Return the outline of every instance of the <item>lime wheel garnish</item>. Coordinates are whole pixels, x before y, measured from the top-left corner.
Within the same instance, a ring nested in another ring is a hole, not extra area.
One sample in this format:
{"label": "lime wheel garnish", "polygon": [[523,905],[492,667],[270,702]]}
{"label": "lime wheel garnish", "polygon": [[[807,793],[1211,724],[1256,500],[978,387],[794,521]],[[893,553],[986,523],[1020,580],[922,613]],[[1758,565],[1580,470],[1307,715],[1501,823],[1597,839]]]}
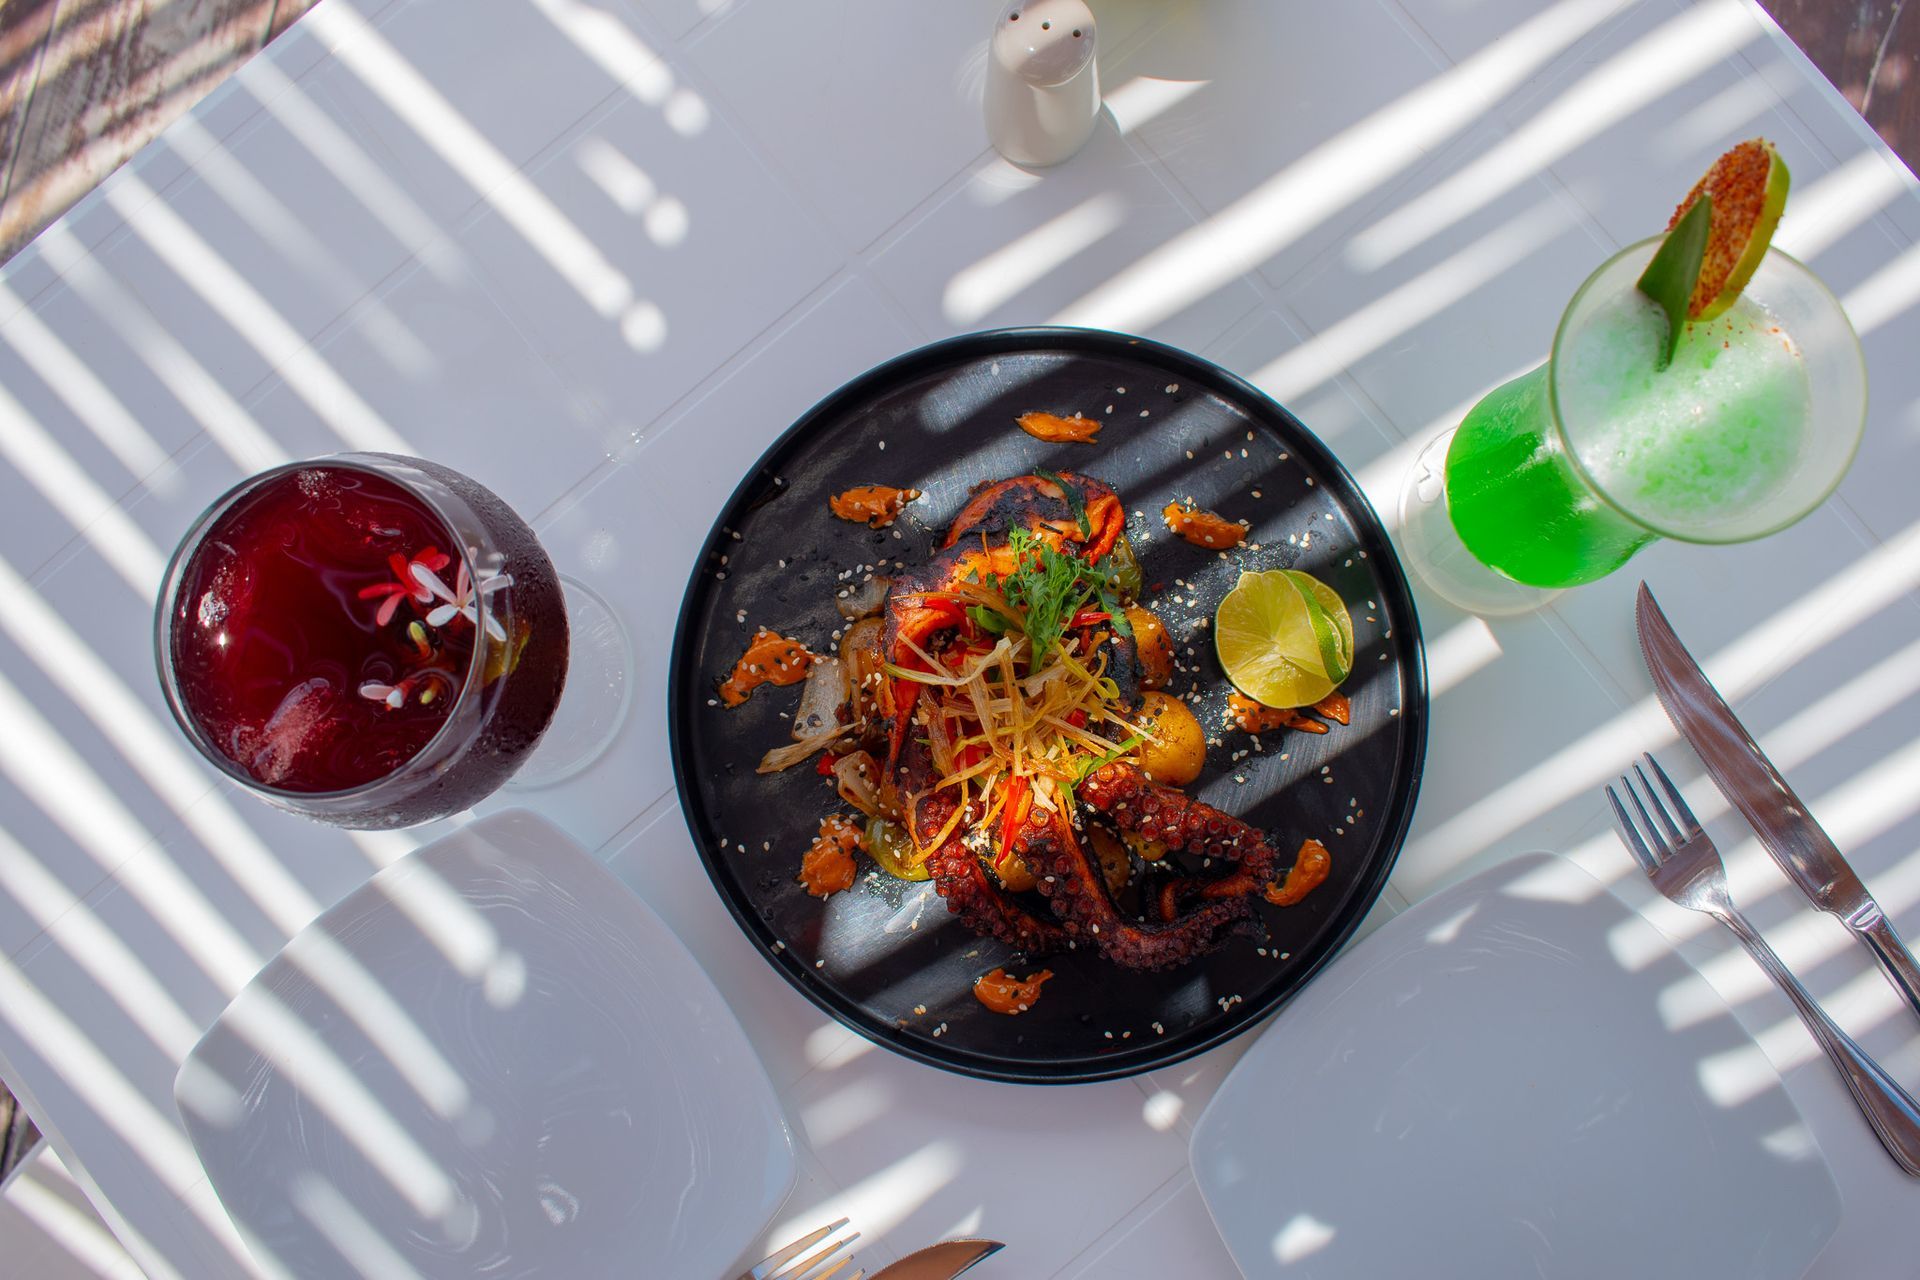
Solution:
{"label": "lime wheel garnish", "polygon": [[1711,197],[1710,226],[1699,272],[1688,302],[1687,316],[1696,321],[1712,319],[1732,306],[1764,258],[1786,203],[1790,182],[1788,168],[1772,144],[1762,139],[1753,139],[1738,144],[1720,157],[1677,207],[1667,227],[1670,232],[1703,196]]}

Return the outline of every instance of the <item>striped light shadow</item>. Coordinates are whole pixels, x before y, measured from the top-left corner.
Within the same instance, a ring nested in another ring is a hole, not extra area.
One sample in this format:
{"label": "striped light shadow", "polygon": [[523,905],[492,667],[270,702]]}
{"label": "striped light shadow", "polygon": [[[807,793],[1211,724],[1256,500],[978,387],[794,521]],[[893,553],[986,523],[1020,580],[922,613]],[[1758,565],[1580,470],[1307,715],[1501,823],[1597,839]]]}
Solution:
{"label": "striped light shadow", "polygon": [[1748,131],[1759,117],[1775,107],[1806,83],[1799,71],[1784,59],[1764,64],[1655,133],[1649,141],[1650,152],[1664,162],[1677,163],[1706,149],[1723,145],[1722,140]]}
{"label": "striped light shadow", "polygon": [[177,479],[171,457],[120,400],[35,312],[5,284],[0,282],[0,306],[13,310],[12,318],[0,329],[0,339],[25,361],[44,384],[113,455],[128,472],[159,492],[171,492]]}
{"label": "striped light shadow", "polygon": [[532,5],[587,57],[644,104],[690,114],[696,109],[672,104],[677,100],[684,102],[688,96],[699,102],[692,90],[677,86],[671,67],[610,9],[574,0],[531,0]]}
{"label": "striped light shadow", "polygon": [[446,1220],[459,1209],[462,1199],[450,1173],[436,1161],[378,1099],[358,1075],[333,1052],[311,1024],[258,983],[245,988],[223,1013],[221,1025],[232,1031],[331,1122],[418,1216],[431,1220]]}
{"label": "striped light shadow", "polygon": [[105,871],[116,873],[137,854],[149,854],[138,875],[123,878],[120,885],[139,902],[224,995],[236,993],[259,969],[263,960],[159,846],[152,835],[11,682],[0,677],[0,722],[8,727],[0,736],[0,769]]}
{"label": "striped light shadow", "polygon": [[1103,105],[1112,116],[1120,133],[1129,136],[1144,125],[1207,86],[1212,81],[1203,79],[1177,80],[1143,76],[1137,76],[1105,91],[1102,96]]}
{"label": "striped light shadow", "polygon": [[54,940],[74,964],[97,983],[147,1039],[170,1061],[180,1062],[197,1042],[202,1030],[127,945],[94,914],[73,891],[5,831],[0,831],[0,889],[46,933],[57,923],[61,926]]}
{"label": "striped light shadow", "polygon": [[1603,63],[1527,118],[1514,132],[1434,186],[1358,233],[1347,247],[1348,260],[1369,271],[1380,268],[1499,199],[1579,147],[1755,40],[1764,39],[1764,30],[1742,6],[1713,4],[1690,8]]}
{"label": "striped light shadow", "polygon": [[370,1280],[425,1280],[370,1222],[366,1220],[330,1181],[311,1173],[294,1179],[287,1196],[298,1213],[326,1240],[355,1273]]}
{"label": "striped light shadow", "polygon": [[0,453],[101,556],[142,599],[151,600],[159,590],[166,557],[91,476],[4,387],[0,385]]}
{"label": "striped light shadow", "polygon": [[1794,183],[1788,213],[1783,217],[1772,243],[1806,262],[1826,251],[1914,186],[1914,180],[1897,161],[1869,149],[1804,186]]}
{"label": "striped light shadow", "polygon": [[1255,381],[1283,404],[1293,402],[1412,329],[1438,315],[1509,270],[1575,224],[1565,206],[1549,196],[1440,263],[1348,315],[1258,371]]}
{"label": "striped light shadow", "polygon": [[49,1241],[56,1245],[68,1258],[102,1280],[142,1280],[144,1273],[96,1216],[70,1198],[61,1194],[38,1175],[38,1168],[28,1168],[8,1184],[4,1200]]}
{"label": "striped light shadow", "polygon": [[665,340],[665,318],[657,304],[638,296],[632,281],[549,199],[361,16],[342,4],[316,7],[305,19],[325,38],[336,43],[335,56],[429,145],[534,249],[598,316],[616,325],[630,344],[641,350],[657,349]]}
{"label": "striped light shadow", "polygon": [[1920,301],[1920,243],[1904,251],[1842,298],[1842,305],[1859,336],[1863,338],[1903,314]]}
{"label": "striped light shadow", "polygon": [[[284,934],[295,935],[321,913],[321,906],[238,815],[220,790],[205,794],[208,777],[188,751],[45,601],[0,560],[0,593],[13,603],[0,614],[0,627],[79,708],[159,796],[174,803],[185,824],[256,907]],[[392,999],[385,986],[332,940],[315,936],[314,953],[302,952],[302,967],[399,1070],[436,1114],[452,1116],[464,1109],[468,1094],[463,1080]],[[112,969],[95,975],[136,1022],[162,1021],[166,1034],[148,1027],[150,1037],[175,1061],[182,1059],[200,1034],[127,951],[95,922],[83,927],[90,942],[73,938],[75,959],[91,972],[112,957]],[[0,882],[46,926],[75,903],[62,886],[0,831]]]}
{"label": "striped light shadow", "polygon": [[305,220],[267,187],[191,114],[178,120],[164,136],[175,149],[190,148],[195,176],[230,206],[276,251],[282,261],[296,266],[316,291],[329,297],[342,313],[359,303],[355,324],[366,331],[374,350],[398,371],[417,378],[426,376],[439,363],[431,352],[376,294],[362,299],[366,290],[358,274],[309,229]]}
{"label": "striped light shadow", "polygon": [[1407,169],[1446,140],[1483,117],[1494,104],[1520,86],[1544,64],[1619,9],[1619,0],[1561,0],[1485,47],[1329,139],[1214,216],[1176,236],[1061,312],[1053,321],[1137,332],[1151,328],[1261,263]]}
{"label": "striped light shadow", "polygon": [[240,337],[253,347],[285,382],[350,449],[410,454],[416,451],[329,365],[321,354],[255,287],[134,174],[124,171],[104,189],[108,201],[121,214],[132,231]]}
{"label": "striped light shadow", "polygon": [[173,725],[163,725],[126,683],[5,560],[0,558],[0,595],[10,602],[0,614],[0,629],[33,661],[55,689],[68,697],[160,798],[167,801],[264,915],[285,933],[295,933],[319,913],[321,906],[228,805],[204,767],[188,753]]}
{"label": "striped light shadow", "polygon": [[[0,1019],[60,1080],[102,1123],[112,1128],[124,1144],[169,1192],[183,1199],[206,1178],[200,1161],[177,1122],[156,1109],[102,1049],[10,960],[0,958]],[[217,1206],[187,1202],[201,1226],[245,1271],[250,1257],[225,1213]],[[143,1259],[157,1255],[149,1248],[141,1251]]]}
{"label": "striped light shadow", "polygon": [[[1675,730],[1651,695],[1407,843],[1404,858],[1451,866],[1488,847],[1578,794],[1594,792],[1617,774],[1622,762],[1675,741]],[[1913,591],[1920,582],[1920,525],[1916,525],[1866,553],[1702,663],[1716,687],[1732,703]]]}
{"label": "striped light shadow", "polygon": [[959,325],[972,325],[1034,284],[1050,272],[1119,228],[1125,219],[1125,202],[1115,193],[1103,192],[1017,237],[1012,241],[953,275],[943,292],[942,309],[947,320]]}
{"label": "striped light shadow", "polygon": [[407,246],[436,278],[445,283],[456,278],[461,255],[433,217],[329,114],[318,107],[304,89],[267,59],[255,59],[235,79],[252,90],[268,112],[295,137],[400,244]]}
{"label": "striped light shadow", "polygon": [[290,456],[163,324],[107,272],[64,223],[55,223],[36,241],[47,260],[108,328],[114,330],[240,470],[249,473],[290,461]]}

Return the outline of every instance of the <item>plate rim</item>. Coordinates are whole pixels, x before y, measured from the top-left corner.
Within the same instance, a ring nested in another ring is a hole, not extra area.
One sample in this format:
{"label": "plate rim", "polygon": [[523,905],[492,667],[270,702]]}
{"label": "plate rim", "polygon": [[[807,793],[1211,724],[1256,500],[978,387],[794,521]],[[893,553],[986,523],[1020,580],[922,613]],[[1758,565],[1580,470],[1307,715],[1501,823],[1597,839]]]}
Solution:
{"label": "plate rim", "polygon": [[[1601,879],[1567,854],[1539,846],[1516,853],[1426,895],[1354,945],[1356,961],[1369,957],[1399,931],[1430,923],[1432,917],[1449,918],[1463,907],[1499,896],[1502,890],[1539,873],[1572,878],[1594,892],[1576,905],[1591,914],[1609,912],[1613,924],[1634,923],[1660,944],[1662,955],[1676,959],[1698,978],[1699,966],[1666,932]],[[1256,1059],[1274,1027],[1268,1025],[1227,1073],[1195,1118],[1186,1145],[1188,1166],[1198,1195],[1227,1252],[1250,1280],[1280,1275],[1286,1267],[1247,1268],[1244,1261],[1266,1256],[1260,1249],[1241,1249],[1244,1233],[1240,1217],[1221,1212],[1227,1198],[1215,1174],[1217,1160],[1203,1157],[1203,1149],[1217,1145],[1216,1127],[1232,1133],[1235,1095],[1247,1081],[1255,1080],[1264,1064]],[[1823,1175],[1832,1200],[1833,1224],[1808,1255],[1809,1266],[1837,1235],[1845,1210],[1841,1188],[1815,1128],[1779,1069],[1767,1058],[1782,1100],[1811,1138],[1810,1163]],[[1752,1032],[1709,982],[1709,998],[1744,1043],[1758,1048]],[[1370,965],[1347,987],[1332,990],[1325,1000],[1336,1001],[1375,972]],[[1636,980],[1636,971],[1623,969],[1629,980]]]}
{"label": "plate rim", "polygon": [[[512,857],[511,840],[517,836],[566,849],[582,875],[620,891],[616,911],[628,911],[648,920],[667,944],[662,953],[685,965],[717,999],[724,1026],[738,1042],[728,1049],[740,1071],[750,1076],[749,1090],[772,1122],[770,1148],[778,1183],[765,1202],[764,1218],[758,1206],[745,1216],[759,1232],[772,1222],[799,1182],[800,1158],[793,1125],[767,1067],[740,1023],[740,1015],[679,933],[653,905],[624,882],[607,863],[542,812],[518,805],[481,815],[378,868],[299,928],[231,998],[204,1028],[175,1071],[170,1092],[177,1118],[224,1213],[240,1222],[199,1145],[203,1122],[193,1115],[183,1095],[196,1071],[204,1070],[202,1054],[227,1034],[233,1008],[257,990],[267,990],[275,977],[291,969],[305,986],[322,989],[287,953],[300,940],[319,933],[338,935],[334,926],[364,910],[369,899],[386,899],[373,905],[401,910],[382,886],[425,873],[438,874],[433,860],[462,841],[479,841]],[[508,845],[495,837],[504,830]]]}
{"label": "plate rim", "polygon": [[[776,973],[820,1010],[868,1041],[927,1066],[977,1079],[1020,1084],[1062,1085],[1124,1079],[1187,1060],[1265,1024],[1337,956],[1381,895],[1404,848],[1423,781],[1429,734],[1430,695],[1423,633],[1409,577],[1386,527],[1354,476],[1325,443],[1292,412],[1241,376],[1202,356],[1147,338],[1096,328],[1041,325],[986,329],[935,340],[889,358],[845,380],[797,418],[761,451],[725,499],[689,569],[669,653],[666,716],[676,802],[703,869],[734,922]],[[1327,480],[1374,553],[1382,594],[1405,616],[1407,633],[1403,671],[1407,689],[1401,705],[1407,778],[1385,826],[1384,854],[1359,882],[1342,918],[1321,939],[1320,953],[1296,970],[1291,984],[1203,1034],[1128,1051],[1081,1065],[997,1063],[966,1051],[937,1049],[905,1036],[828,987],[799,961],[730,885],[737,878],[718,858],[699,823],[706,811],[693,785],[687,740],[691,727],[695,604],[706,586],[705,568],[725,538],[726,521],[766,480],[778,477],[769,464],[802,437],[880,387],[958,360],[1045,350],[1150,360],[1196,381],[1247,409],[1291,424],[1297,447]]]}

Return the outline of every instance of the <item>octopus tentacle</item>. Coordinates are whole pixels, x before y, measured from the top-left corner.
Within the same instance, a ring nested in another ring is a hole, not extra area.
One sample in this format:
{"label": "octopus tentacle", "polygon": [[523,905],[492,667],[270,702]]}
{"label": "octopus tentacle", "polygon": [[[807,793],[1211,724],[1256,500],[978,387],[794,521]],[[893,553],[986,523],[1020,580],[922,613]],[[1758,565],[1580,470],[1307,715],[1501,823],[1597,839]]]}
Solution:
{"label": "octopus tentacle", "polygon": [[[1035,955],[1066,949],[1072,941],[1063,927],[1026,909],[993,880],[968,841],[973,824],[964,819],[926,862],[934,887],[952,913],[970,930]],[[914,812],[916,834],[925,841],[935,839],[952,816],[956,802],[949,796],[938,794],[922,797]]]}
{"label": "octopus tentacle", "polygon": [[1279,855],[1258,829],[1175,788],[1152,782],[1137,766],[1116,762],[1100,766],[1082,784],[1077,795],[1088,808],[1106,816],[1121,828],[1164,843],[1169,849],[1233,864],[1222,876],[1185,878],[1161,887],[1158,909],[1163,919],[1172,918],[1169,903],[1191,896],[1213,901],[1258,893],[1276,874]]}
{"label": "octopus tentacle", "polygon": [[1035,809],[1015,839],[1015,850],[1036,873],[1038,884],[1069,938],[1092,942],[1107,959],[1128,968],[1151,970],[1175,967],[1216,946],[1231,933],[1252,924],[1251,901],[1242,897],[1209,902],[1172,922],[1129,921],[1115,902],[1101,869],[1064,818]]}

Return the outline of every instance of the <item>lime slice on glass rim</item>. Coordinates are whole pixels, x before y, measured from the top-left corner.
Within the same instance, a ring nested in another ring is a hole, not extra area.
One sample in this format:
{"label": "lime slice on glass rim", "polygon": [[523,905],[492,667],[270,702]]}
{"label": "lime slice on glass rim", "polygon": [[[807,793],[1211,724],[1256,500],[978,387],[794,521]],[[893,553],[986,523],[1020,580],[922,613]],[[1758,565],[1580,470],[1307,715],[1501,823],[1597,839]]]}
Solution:
{"label": "lime slice on glass rim", "polygon": [[1213,629],[1216,652],[1229,679],[1241,693],[1271,708],[1289,708],[1310,705],[1332,693],[1351,671],[1354,643],[1351,616],[1335,590],[1308,574],[1293,569],[1243,573],[1216,609]]}
{"label": "lime slice on glass rim", "polygon": [[1686,312],[1690,321],[1710,320],[1732,307],[1765,256],[1784,209],[1791,183],[1788,168],[1772,144],[1763,139],[1752,139],[1735,146],[1720,157],[1676,209],[1668,227],[1669,233],[1702,197],[1711,198],[1711,217],[1704,254]]}
{"label": "lime slice on glass rim", "polygon": [[1764,258],[1782,214],[1790,186],[1790,172],[1772,144],[1761,138],[1740,143],[1722,155],[1676,208],[1664,239],[1637,282],[1637,289],[1660,306],[1668,321],[1668,336],[1658,358],[1658,368],[1667,368],[1687,323],[1714,319],[1734,304]]}

